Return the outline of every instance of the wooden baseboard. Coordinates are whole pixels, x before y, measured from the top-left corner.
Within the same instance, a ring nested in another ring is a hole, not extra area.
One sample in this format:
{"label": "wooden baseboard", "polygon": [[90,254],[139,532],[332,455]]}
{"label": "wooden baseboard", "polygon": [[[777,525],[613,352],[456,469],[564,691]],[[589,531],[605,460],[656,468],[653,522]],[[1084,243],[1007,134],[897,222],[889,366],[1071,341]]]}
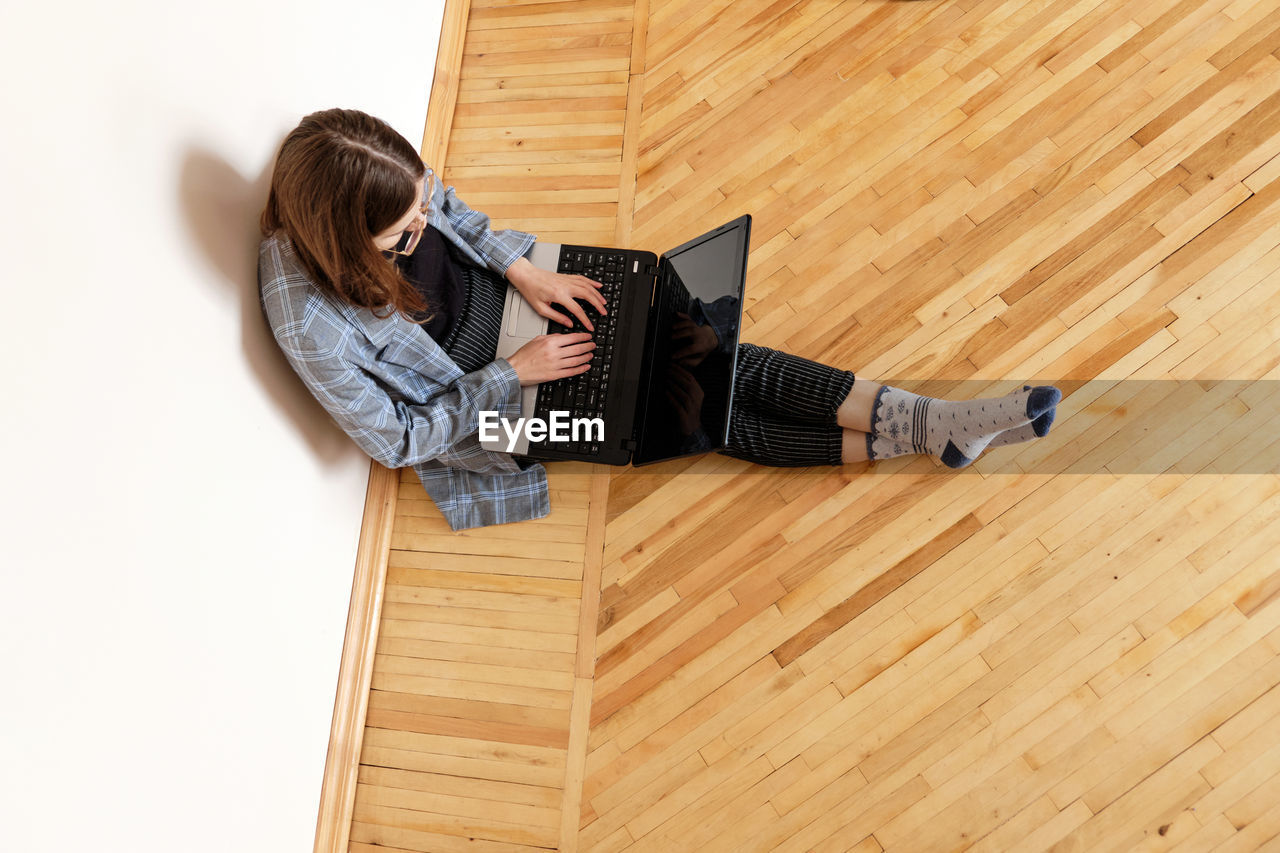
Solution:
{"label": "wooden baseboard", "polygon": [[[323,779],[314,853],[347,853],[364,729],[399,483],[399,473],[375,462],[371,465],[329,745]],[[422,150],[423,160],[438,170],[443,164],[455,107],[470,0],[446,0]]]}
{"label": "wooden baseboard", "polygon": [[315,853],[344,853],[347,849],[370,682],[372,674],[399,483],[399,473],[374,462],[371,466],[343,650],[314,847]]}

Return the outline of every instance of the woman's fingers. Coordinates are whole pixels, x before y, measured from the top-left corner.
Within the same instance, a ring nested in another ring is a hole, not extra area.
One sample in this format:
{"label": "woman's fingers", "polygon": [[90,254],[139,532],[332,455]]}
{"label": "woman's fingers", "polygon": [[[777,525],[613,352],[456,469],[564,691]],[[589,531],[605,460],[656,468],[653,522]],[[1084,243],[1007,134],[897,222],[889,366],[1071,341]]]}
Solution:
{"label": "woman's fingers", "polygon": [[557,333],[549,334],[547,337],[551,338],[554,344],[562,347],[591,341],[593,335],[588,332],[575,332],[571,333]]}
{"label": "woman's fingers", "polygon": [[562,348],[562,354],[567,357],[571,356],[575,357],[584,353],[588,353],[594,350],[597,345],[593,342],[585,342],[580,344],[569,345]]}
{"label": "woman's fingers", "polygon": [[579,299],[589,304],[601,315],[607,315],[607,303],[600,290],[604,285],[581,275],[563,275],[556,286],[548,289],[543,296],[547,300],[545,313],[540,307],[538,312],[548,317],[548,312],[555,315],[552,319],[564,326],[573,326],[572,321],[554,309],[552,305],[559,305],[571,313],[589,330],[594,331],[594,325],[590,320],[583,306],[578,303]]}
{"label": "woman's fingers", "polygon": [[562,293],[573,300],[581,299],[589,303],[602,314],[607,314],[606,307],[606,302],[603,296],[599,291],[604,286],[600,283],[581,275],[567,276],[568,289]]}
{"label": "woman's fingers", "polygon": [[589,333],[583,332],[578,333],[556,334],[548,336],[554,352],[554,357],[560,360],[559,369],[567,371],[564,375],[568,375],[573,372],[581,372],[583,365],[588,366],[596,346]]}
{"label": "woman's fingers", "polygon": [[[584,309],[578,303],[576,299],[568,298],[566,307],[580,320],[587,329],[594,331],[594,327],[587,317]],[[572,325],[571,323],[563,325]]]}
{"label": "woman's fingers", "polygon": [[589,360],[593,354],[594,348],[594,344],[589,344],[584,347],[566,347],[561,349],[560,354],[560,358],[566,361],[571,361],[577,364],[585,360]]}
{"label": "woman's fingers", "polygon": [[[589,330],[593,332],[594,330],[593,324],[589,322],[585,311],[576,299],[568,298],[565,303],[561,303],[562,307],[566,308]],[[572,320],[563,325],[572,326]]]}
{"label": "woman's fingers", "polygon": [[590,362],[596,346],[588,332],[542,334],[528,341],[508,359],[517,370],[522,386],[548,381],[586,372],[591,366]]}
{"label": "woman's fingers", "polygon": [[[550,318],[561,325],[567,327],[572,327],[572,320],[562,313],[556,311],[551,307],[551,303],[547,303],[545,307],[547,312],[550,312]],[[549,316],[541,310],[538,311],[545,316]]]}
{"label": "woman's fingers", "polygon": [[600,290],[604,285],[591,279],[580,276],[579,278],[586,284],[583,298],[592,303],[602,315],[607,315],[606,305],[606,301]]}

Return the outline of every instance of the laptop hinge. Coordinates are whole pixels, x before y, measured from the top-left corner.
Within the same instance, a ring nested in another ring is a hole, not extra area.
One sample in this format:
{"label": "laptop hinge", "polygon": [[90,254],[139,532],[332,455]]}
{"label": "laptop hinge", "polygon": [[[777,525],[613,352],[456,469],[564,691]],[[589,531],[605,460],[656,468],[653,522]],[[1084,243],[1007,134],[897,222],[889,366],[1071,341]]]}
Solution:
{"label": "laptop hinge", "polygon": [[649,264],[645,265],[644,273],[645,275],[652,276],[656,277],[659,273],[659,269],[657,265]]}
{"label": "laptop hinge", "polygon": [[637,446],[636,440],[628,438],[629,439],[623,439],[621,443],[623,448],[629,452],[633,452]]}

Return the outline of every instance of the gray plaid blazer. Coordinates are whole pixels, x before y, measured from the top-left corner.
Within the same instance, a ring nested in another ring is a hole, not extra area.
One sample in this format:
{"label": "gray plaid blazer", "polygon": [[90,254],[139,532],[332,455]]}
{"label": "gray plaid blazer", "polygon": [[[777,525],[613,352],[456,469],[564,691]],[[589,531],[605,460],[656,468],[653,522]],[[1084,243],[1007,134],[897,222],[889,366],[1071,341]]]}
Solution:
{"label": "gray plaid blazer", "polygon": [[[288,237],[281,232],[261,240],[259,256],[259,283],[262,308],[278,344],[305,385],[348,435],[372,458],[390,469],[412,466],[430,497],[454,530],[544,517],[551,511],[545,466],[536,462],[523,467],[509,454],[484,450],[478,440],[480,411],[494,411],[513,421],[520,416],[519,380],[514,369],[504,357],[465,375],[423,328],[397,314],[379,319],[370,309],[356,308],[326,294],[307,278]],[[429,222],[474,262],[502,274],[534,245],[534,235],[512,230],[491,231],[488,217],[459,201],[452,187],[440,191],[428,169]]]}

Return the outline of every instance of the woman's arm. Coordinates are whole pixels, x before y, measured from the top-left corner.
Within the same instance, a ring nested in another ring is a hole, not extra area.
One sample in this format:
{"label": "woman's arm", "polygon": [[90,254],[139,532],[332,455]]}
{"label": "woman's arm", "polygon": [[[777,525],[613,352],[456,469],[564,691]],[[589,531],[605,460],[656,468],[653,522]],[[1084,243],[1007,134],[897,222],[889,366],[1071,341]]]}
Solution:
{"label": "woman's arm", "polygon": [[517,371],[502,357],[476,371],[461,376],[442,393],[419,405],[393,400],[382,383],[366,370],[345,360],[337,352],[319,350],[303,337],[281,342],[287,358],[304,383],[335,421],[369,456],[388,468],[408,467],[440,456],[461,438],[478,432],[480,411],[497,411],[501,417],[518,417],[520,396]]}
{"label": "woman's arm", "polygon": [[[515,261],[528,253],[536,240],[536,235],[509,229],[494,231],[490,225],[490,219],[486,214],[472,209],[456,195],[454,187],[436,188],[431,196],[430,223],[470,254],[476,262],[504,276]],[[427,186],[431,185],[434,174],[429,172]]]}
{"label": "woman's arm", "polygon": [[[606,301],[599,292],[603,285],[577,275],[569,275],[536,269],[525,257],[536,241],[535,235],[515,230],[491,230],[489,216],[472,209],[456,195],[453,186],[435,190],[430,197],[431,224],[476,262],[507,278],[534,307],[538,313],[566,326],[572,326],[572,320],[563,312],[557,311],[551,304],[558,304],[582,321],[586,328],[593,329],[593,325],[576,299],[582,299],[593,304],[600,313],[607,313]],[[427,186],[431,186],[435,174],[429,172]]]}

